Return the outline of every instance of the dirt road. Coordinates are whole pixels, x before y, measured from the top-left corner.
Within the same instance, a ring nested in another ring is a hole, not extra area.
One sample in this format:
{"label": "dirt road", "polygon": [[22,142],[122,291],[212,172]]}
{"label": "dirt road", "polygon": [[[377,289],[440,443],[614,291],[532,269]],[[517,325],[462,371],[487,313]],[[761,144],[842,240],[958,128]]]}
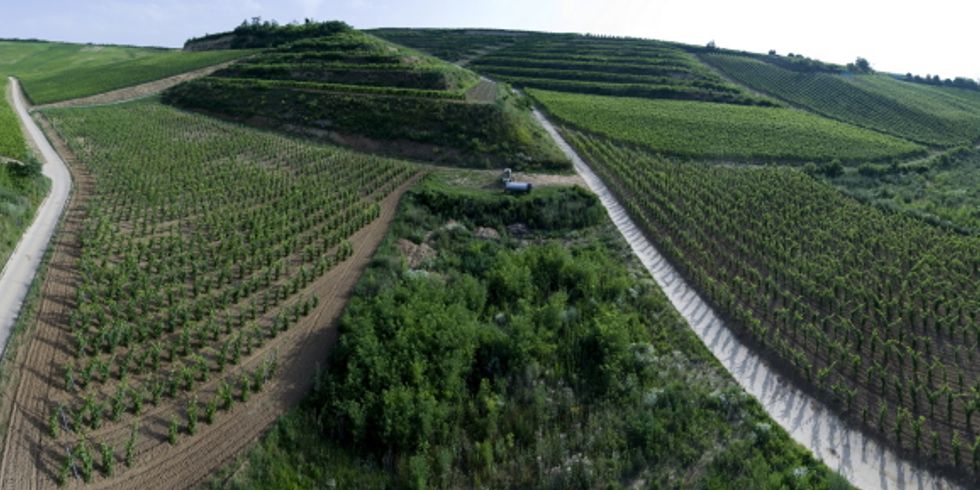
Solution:
{"label": "dirt road", "polygon": [[28,113],[26,103],[18,81],[11,77],[9,86],[14,104],[14,108],[35,148],[39,149],[40,156],[43,160],[42,173],[51,180],[51,189],[49,194],[37,209],[33,222],[23,235],[0,273],[0,355],[4,351],[12,328],[18,316],[21,306],[35,275],[37,269],[60,219],[71,189],[71,177],[65,163],[49,143]]}
{"label": "dirt road", "polygon": [[903,459],[871,438],[849,427],[821,402],[794,386],[791,381],[777,373],[759,356],[738,340],[712,309],[685,281],[646,238],[611,192],[541,113],[535,110],[535,116],[567,156],[571,159],[576,170],[599,197],[616,226],[671,302],[712,353],[747,392],[759,400],[770,416],[777,422],[798,442],[807,448],[832,469],[842,474],[854,485],[863,489],[912,490],[955,489],[959,487]]}

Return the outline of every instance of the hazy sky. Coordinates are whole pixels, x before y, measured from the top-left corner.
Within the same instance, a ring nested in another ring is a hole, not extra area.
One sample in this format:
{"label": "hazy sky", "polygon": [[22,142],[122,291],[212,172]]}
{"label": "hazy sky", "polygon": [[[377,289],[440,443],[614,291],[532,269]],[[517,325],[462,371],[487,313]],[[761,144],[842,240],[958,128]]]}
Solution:
{"label": "hazy sky", "polygon": [[703,44],[713,39],[721,47],[759,51],[793,52],[841,64],[863,55],[879,70],[980,78],[980,59],[977,55],[980,3],[968,0],[888,1],[843,0],[566,0],[0,0],[0,37],[30,37],[69,41],[179,46],[189,37],[231,29],[245,18],[255,16],[287,22],[308,17],[320,20],[341,19],[357,27],[490,27],[624,35]]}

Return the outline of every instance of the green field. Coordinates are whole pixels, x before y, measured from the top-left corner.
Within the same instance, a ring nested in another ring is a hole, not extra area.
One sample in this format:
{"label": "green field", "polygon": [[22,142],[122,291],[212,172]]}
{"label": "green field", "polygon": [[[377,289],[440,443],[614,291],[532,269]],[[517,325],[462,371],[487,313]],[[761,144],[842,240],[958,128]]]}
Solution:
{"label": "green field", "polygon": [[[310,29],[317,37],[303,38],[286,27],[261,25],[240,28],[230,35],[244,35],[238,30],[258,31],[266,37],[285,36],[289,39],[274,43],[262,53],[213,74],[167,91],[164,101],[186,109],[205,111],[238,120],[251,121],[335,141],[368,151],[470,167],[503,167],[568,170],[568,161],[530,116],[528,101],[505,87],[484,82],[473,72],[337,23],[329,34]],[[484,96],[471,96],[480,89]]]}
{"label": "green field", "polygon": [[8,80],[4,77],[0,82],[0,157],[5,157],[20,161],[25,161],[27,150],[18,117],[8,102],[7,96]]}
{"label": "green field", "polygon": [[543,105],[550,114],[567,124],[616,139],[644,146],[661,153],[696,158],[804,162],[837,159],[852,162],[895,158],[925,153],[923,148],[909,142],[791,109],[743,106],[689,101],[655,100],[599,96],[529,90],[529,94]]}
{"label": "green field", "polygon": [[980,400],[978,362],[980,295],[980,237],[951,233],[910,217],[865,205],[796,170],[783,167],[746,168],[679,162],[622,147],[606,139],[566,130],[572,142],[619,197],[649,237],[682,274],[742,333],[751,337],[783,367],[835,405],[843,416],[886,439],[893,445],[930,457],[928,461],[974,479],[980,474]]}
{"label": "green field", "polygon": [[34,104],[42,104],[88,96],[151,81],[240,58],[253,52],[246,50],[232,50],[195,53],[169,49],[21,41],[0,41],[0,74],[17,76],[29,98]]}
{"label": "green field", "polygon": [[732,78],[754,89],[774,96],[822,115],[919,142],[934,145],[952,145],[968,143],[980,139],[980,93],[960,89],[933,87],[900,81],[886,75],[845,75],[791,71],[759,60],[741,56],[706,54],[702,58]]}
{"label": "green field", "polygon": [[[539,188],[531,195],[514,199],[497,191],[461,187],[455,174],[433,176],[406,195],[386,241],[361,280],[340,324],[340,340],[303,407],[285,416],[247,457],[244,469],[229,468],[215,488],[386,488],[597,488],[640,481],[653,488],[844,488],[848,486],[797,446],[722,369],[686,325],[619,238],[594,195],[578,188]],[[410,264],[405,247],[430,247],[430,259]],[[531,223],[529,235],[510,235],[508,223]],[[494,229],[499,238],[480,238],[476,232],[480,226]]]}

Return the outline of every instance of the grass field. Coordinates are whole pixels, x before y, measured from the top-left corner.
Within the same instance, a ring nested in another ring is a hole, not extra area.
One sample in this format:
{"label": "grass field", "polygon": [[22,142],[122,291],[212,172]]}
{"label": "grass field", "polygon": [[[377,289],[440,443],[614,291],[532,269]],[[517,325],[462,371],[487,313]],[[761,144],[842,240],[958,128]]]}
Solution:
{"label": "grass field", "polygon": [[0,41],[0,74],[18,76],[29,99],[35,104],[43,104],[87,96],[158,79],[239,58],[252,53],[246,50],[234,50],[193,53],[169,49],[18,41]]}
{"label": "grass field", "polygon": [[915,141],[933,145],[952,145],[968,143],[980,139],[980,93],[958,89],[934,87],[903,82],[885,75],[844,75],[792,71],[758,60],[742,56],[707,54],[702,58],[736,80],[752,88],[806,108],[816,113]]}
{"label": "grass field", "polygon": [[909,142],[798,111],[782,108],[753,107],[689,101],[652,100],[573,94],[534,90],[528,90],[529,94],[543,105],[550,114],[567,124],[616,139],[643,146],[660,153],[695,158],[805,162],[838,159],[851,162],[894,158],[924,153],[923,148]]}
{"label": "grass field", "polygon": [[[52,447],[73,447],[72,457],[58,461],[51,473],[67,479],[71,460],[84,470],[86,457],[106,442],[113,460],[123,460],[123,445],[165,443],[140,434],[125,438],[131,425],[171,427],[170,445],[201,430],[236,400],[245,400],[275,376],[277,361],[271,352],[256,360],[253,355],[318,310],[320,279],[354,252],[349,237],[379,216],[380,202],[414,172],[410,165],[283,137],[174,110],[152,100],[104,107],[44,111],[94,178],[97,186],[82,227],[76,305],[63,327],[69,361],[48,368],[50,378],[37,381],[53,389],[43,409]],[[90,466],[82,478],[96,478]],[[103,466],[103,477],[113,473]]]}
{"label": "grass field", "polygon": [[[220,476],[229,488],[315,488],[333,485],[348,488],[592,488],[635,482],[666,488],[847,488],[846,484],[799,448],[721,368],[676,313],[620,239],[594,196],[579,188],[537,188],[533,195],[517,198],[496,191],[461,187],[454,175],[440,173],[406,194],[388,237],[360,283],[341,322],[341,337],[307,402],[282,419],[248,456],[241,472],[232,467]],[[531,223],[529,234],[510,234],[508,224]]]}
{"label": "grass field", "polygon": [[0,268],[4,265],[24,230],[30,225],[37,207],[46,195],[48,187],[48,180],[40,174],[40,167],[37,163],[28,161],[25,167],[16,163],[0,163]]}
{"label": "grass field", "polygon": [[828,185],[790,168],[745,168],[677,162],[619,146],[608,140],[566,130],[573,143],[616,192],[653,242],[721,313],[803,383],[836,405],[845,417],[888,440],[892,446],[975,481],[980,472],[980,375],[975,367],[980,363],[978,316],[980,312],[979,237],[951,233],[899,213],[886,212],[844,196]]}
{"label": "grass field", "polygon": [[8,80],[4,77],[0,82],[0,157],[6,157],[20,161],[24,161],[26,158],[27,149],[21,129],[19,120],[13,109],[9,104],[6,96],[7,92]]}

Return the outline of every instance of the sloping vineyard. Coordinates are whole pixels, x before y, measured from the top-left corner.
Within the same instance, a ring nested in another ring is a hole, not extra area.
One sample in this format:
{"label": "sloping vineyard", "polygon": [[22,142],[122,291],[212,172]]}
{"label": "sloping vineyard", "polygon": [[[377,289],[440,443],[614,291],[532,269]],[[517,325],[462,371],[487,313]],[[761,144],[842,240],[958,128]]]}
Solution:
{"label": "sloping vineyard", "polygon": [[512,44],[523,38],[532,34],[527,32],[487,29],[418,29],[382,28],[366,31],[391,42],[417,49],[442,59],[455,63],[461,63]]}
{"label": "sloping vineyard", "polygon": [[915,456],[975,480],[980,474],[980,287],[980,238],[951,234],[908,217],[865,206],[798,171],[782,168],[737,168],[676,162],[619,146],[604,139],[566,129],[567,137],[610,186],[654,243],[744,336],[753,340],[781,366],[832,402],[851,420]]}
{"label": "sloping vineyard", "polygon": [[59,480],[98,478],[93,468],[97,449],[101,455],[100,474],[111,478],[117,460],[131,466],[141,423],[169,426],[164,443],[178,444],[180,439],[211,423],[238,400],[244,402],[272,378],[279,361],[273,352],[248,365],[244,362],[317,308],[319,297],[309,287],[353,253],[349,237],[380,215],[380,201],[414,174],[411,165],[289,139],[174,110],[150,101],[117,106],[45,111],[93,176],[97,185],[82,226],[76,306],[63,328],[69,362],[51,367],[50,382],[59,388],[43,414],[52,447],[71,448],[54,470]]}
{"label": "sloping vineyard", "polygon": [[566,124],[595,133],[627,141],[666,154],[690,157],[722,159],[729,158],[804,162],[837,159],[859,162],[919,154],[924,151],[921,147],[906,141],[799,111],[783,108],[755,107],[689,101],[636,99],[529,90],[529,94],[546,107],[549,113]]}
{"label": "sloping vineyard", "polygon": [[955,89],[921,86],[899,81],[886,76],[862,75],[845,76],[834,74],[791,71],[762,61],[741,56],[714,54],[704,54],[703,59],[732,78],[752,88],[790,102],[826,116],[923,143],[938,145],[963,144],[980,138],[980,95]]}

